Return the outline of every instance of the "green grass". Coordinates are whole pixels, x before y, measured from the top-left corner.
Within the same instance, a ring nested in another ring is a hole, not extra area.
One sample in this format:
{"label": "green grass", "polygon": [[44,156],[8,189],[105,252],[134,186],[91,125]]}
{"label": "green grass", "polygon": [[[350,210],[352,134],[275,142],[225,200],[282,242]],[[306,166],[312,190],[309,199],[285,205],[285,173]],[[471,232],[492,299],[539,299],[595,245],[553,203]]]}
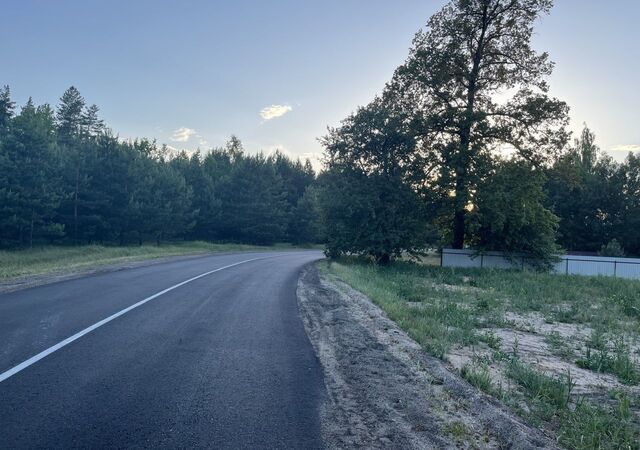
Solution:
{"label": "green grass", "polygon": [[630,357],[630,350],[624,340],[624,336],[618,336],[610,342],[602,333],[594,332],[589,341],[583,356],[576,361],[577,365],[583,368],[602,373],[608,373],[616,375],[622,383],[634,385],[640,383],[640,372],[635,366]]}
{"label": "green grass", "polygon": [[76,246],[52,246],[42,247],[25,250],[0,251],[0,281],[13,277],[71,271],[98,266],[131,261],[173,256],[213,252],[252,250],[264,250],[292,248],[292,246],[285,244],[269,247],[254,246],[237,244],[220,244],[197,241],[184,242],[160,245],[124,246],[104,246],[96,245]]}
{"label": "green grass", "polygon": [[470,384],[487,393],[494,393],[494,387],[488,367],[485,363],[478,366],[469,364],[462,367],[461,374]]}
{"label": "green grass", "polygon": [[[572,392],[573,382],[570,371],[562,375],[544,374],[520,360],[517,339],[512,349],[501,349],[501,338],[493,332],[493,328],[514,328],[507,313],[522,315],[537,313],[549,324],[558,323],[574,324],[596,330],[582,350],[573,348],[575,337],[565,337],[556,332],[543,336],[551,354],[590,370],[614,374],[623,384],[640,385],[637,355],[632,356],[628,342],[640,340],[640,281],[598,277],[565,276],[530,272],[478,269],[453,269],[402,262],[380,267],[355,258],[346,258],[338,261],[319,263],[319,268],[331,277],[344,281],[368,296],[429,353],[444,360],[452,350],[462,347],[489,349],[489,361],[478,359],[462,367],[461,375],[478,388],[502,400],[534,425],[540,425],[557,434],[560,443],[568,448],[637,448],[640,441],[637,413],[624,415],[624,398],[614,398],[601,402],[582,398]],[[497,385],[487,364],[499,366],[510,383],[508,387]]]}

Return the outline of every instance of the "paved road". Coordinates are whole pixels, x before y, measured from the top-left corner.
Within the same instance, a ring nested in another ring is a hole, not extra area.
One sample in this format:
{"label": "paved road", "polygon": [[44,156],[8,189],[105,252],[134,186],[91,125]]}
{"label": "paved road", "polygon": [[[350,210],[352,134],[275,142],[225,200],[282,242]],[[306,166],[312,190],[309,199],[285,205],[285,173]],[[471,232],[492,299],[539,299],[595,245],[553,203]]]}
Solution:
{"label": "paved road", "polygon": [[94,324],[138,302],[197,275],[254,258],[261,258],[235,265],[194,280],[148,301],[103,325],[0,382],[0,448],[152,447],[177,448],[289,448],[308,449],[321,448],[319,407],[325,396],[322,372],[299,317],[295,295],[298,273],[305,264],[322,257],[318,251],[267,253],[244,253],[177,261],[87,277],[0,295],[0,374]]}

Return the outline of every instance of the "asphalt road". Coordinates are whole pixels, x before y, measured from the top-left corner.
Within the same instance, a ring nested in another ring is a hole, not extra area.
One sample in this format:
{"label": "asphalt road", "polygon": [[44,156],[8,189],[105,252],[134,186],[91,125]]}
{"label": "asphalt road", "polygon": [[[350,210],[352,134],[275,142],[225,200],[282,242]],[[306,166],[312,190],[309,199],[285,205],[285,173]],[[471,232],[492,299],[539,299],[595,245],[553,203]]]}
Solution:
{"label": "asphalt road", "polygon": [[243,253],[183,260],[91,276],[0,295],[0,374],[4,374],[25,361],[106,318],[175,285],[212,270],[239,263],[191,281],[147,301],[51,353],[0,382],[0,447],[5,448],[258,448],[321,449],[319,408],[325,396],[322,372],[299,317],[295,295],[298,274],[304,265],[322,256],[318,251]]}

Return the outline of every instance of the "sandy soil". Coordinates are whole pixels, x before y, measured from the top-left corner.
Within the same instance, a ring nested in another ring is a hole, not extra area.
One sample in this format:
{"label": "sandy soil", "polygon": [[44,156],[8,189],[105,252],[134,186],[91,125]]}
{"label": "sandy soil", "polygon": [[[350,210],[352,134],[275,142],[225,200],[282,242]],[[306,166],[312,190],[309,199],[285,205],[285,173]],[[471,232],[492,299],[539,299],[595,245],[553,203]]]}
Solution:
{"label": "sandy soil", "polygon": [[329,398],[322,411],[324,440],[330,448],[407,449],[452,448],[556,448],[554,443],[537,430],[528,426],[493,399],[477,390],[452,371],[441,361],[428,355],[365,296],[343,283],[334,284],[320,274],[315,266],[310,265],[303,271],[298,284],[299,307],[307,332],[325,371],[325,381]]}

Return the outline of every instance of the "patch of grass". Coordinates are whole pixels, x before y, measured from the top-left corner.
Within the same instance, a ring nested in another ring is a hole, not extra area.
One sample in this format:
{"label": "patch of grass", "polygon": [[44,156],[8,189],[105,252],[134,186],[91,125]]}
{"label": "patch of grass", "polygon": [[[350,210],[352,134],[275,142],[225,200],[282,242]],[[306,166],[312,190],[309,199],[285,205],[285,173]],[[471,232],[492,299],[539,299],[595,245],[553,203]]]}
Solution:
{"label": "patch of grass", "polygon": [[468,364],[461,368],[461,376],[467,380],[470,384],[487,393],[491,393],[495,391],[492,382],[490,373],[487,364],[475,366]]}
{"label": "patch of grass", "polygon": [[538,402],[552,407],[556,411],[566,409],[570,401],[570,395],[573,388],[573,383],[569,372],[563,379],[552,377],[532,369],[515,358],[508,364],[506,374],[515,381],[525,392],[528,397]]}
{"label": "patch of grass", "polygon": [[559,442],[568,448],[577,450],[598,449],[640,449],[640,433],[631,421],[628,406],[628,398],[620,398],[618,407],[612,409],[595,406],[581,399],[574,409],[565,413],[558,435]]}
{"label": "patch of grass", "polygon": [[[541,372],[519,360],[520,348],[518,339],[508,348],[504,348],[499,335],[491,328],[512,328],[513,324],[507,313],[524,317],[531,312],[540,315],[549,323],[577,323],[594,330],[607,330],[592,334],[588,347],[579,357],[581,367],[595,371],[611,373],[627,384],[640,384],[638,364],[626,342],[640,339],[640,321],[637,316],[640,305],[640,281],[601,277],[563,276],[531,272],[433,267],[401,261],[381,268],[354,258],[346,258],[338,261],[320,263],[320,268],[331,277],[344,281],[368,296],[429,353],[444,360],[453,348],[485,346],[490,350],[483,353],[489,360],[476,360],[461,369],[461,375],[476,387],[497,397],[532,423],[556,433],[560,443],[568,448],[639,448],[638,405],[630,406],[624,395],[596,404],[591,400],[574,398],[571,372],[557,376]],[[575,362],[576,353],[570,343],[571,338],[553,332],[544,336],[551,352],[567,362]],[[513,385],[496,387],[490,375],[496,366],[513,381]]]}
{"label": "patch of grass", "polygon": [[448,434],[452,436],[456,441],[464,441],[468,439],[471,435],[471,433],[468,428],[464,423],[459,421],[448,423],[443,426],[443,431]]}
{"label": "patch of grass", "polygon": [[575,362],[580,367],[602,373],[609,373],[617,376],[620,381],[626,384],[636,384],[640,383],[640,372],[636,367],[630,357],[630,350],[624,341],[624,337],[620,336],[615,337],[612,341],[607,340],[602,333],[594,333],[588,343],[584,355]]}
{"label": "patch of grass", "polygon": [[631,420],[630,399],[624,394],[619,394],[616,399],[618,407],[610,408],[595,405],[581,397],[574,406],[570,403],[572,386],[570,373],[563,379],[551,377],[514,360],[508,368],[507,375],[511,377],[523,388],[525,395],[531,400],[530,405],[534,419],[541,419],[547,421],[555,420],[558,424],[558,441],[569,449],[638,449],[640,445],[640,430]]}
{"label": "patch of grass", "polygon": [[574,350],[569,346],[566,338],[561,336],[556,330],[544,336],[545,341],[549,346],[552,352],[557,355],[569,360],[574,358],[575,354]]}
{"label": "patch of grass", "polygon": [[501,347],[501,343],[502,339],[492,330],[489,330],[479,335],[479,340],[487,344],[492,350],[500,351]]}
{"label": "patch of grass", "polygon": [[104,246],[98,245],[72,246],[51,246],[22,250],[0,251],[0,280],[21,276],[25,276],[63,271],[71,271],[95,266],[163,257],[213,252],[249,250],[268,250],[276,248],[293,248],[285,244],[272,247],[265,247],[235,244],[220,244],[197,241],[182,242],[161,245],[123,246]]}

